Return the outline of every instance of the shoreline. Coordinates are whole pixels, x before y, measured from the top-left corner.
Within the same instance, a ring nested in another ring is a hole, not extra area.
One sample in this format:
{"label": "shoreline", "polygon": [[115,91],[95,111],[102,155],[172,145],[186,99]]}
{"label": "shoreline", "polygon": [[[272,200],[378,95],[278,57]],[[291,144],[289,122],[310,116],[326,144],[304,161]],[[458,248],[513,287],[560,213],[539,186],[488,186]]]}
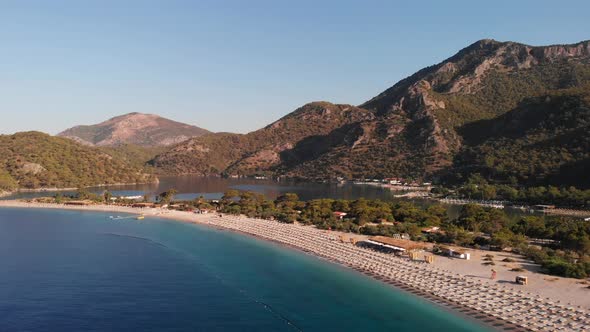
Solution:
{"label": "shoreline", "polygon": [[[186,222],[212,228],[216,230],[230,232],[253,238],[260,241],[269,242],[289,250],[293,250],[326,262],[337,265],[341,267],[363,275],[370,278],[386,287],[392,287],[397,291],[417,297],[454,315],[495,330],[501,330],[497,327],[501,326],[511,331],[530,331],[518,326],[490,315],[482,318],[482,313],[476,311],[466,306],[454,303],[445,299],[422,291],[416,288],[409,287],[401,283],[393,281],[386,281],[369,271],[349,266],[329,257],[319,255],[309,250],[286,243],[221,226],[216,226],[172,216],[165,213],[158,214],[144,215],[179,222]],[[0,202],[0,208],[16,208],[48,209],[82,211],[99,212],[115,212],[137,214],[146,210],[138,208],[105,205],[95,206],[72,206],[52,204],[46,204],[56,206],[46,206],[42,203],[29,203],[13,201]],[[17,203],[15,204],[1,204],[6,202]]]}
{"label": "shoreline", "polygon": [[[579,308],[568,307],[550,300],[546,297],[512,290],[508,287],[471,280],[456,272],[444,270],[424,263],[418,263],[390,255],[376,252],[335,241],[336,233],[319,230],[313,227],[293,224],[281,224],[277,222],[241,217],[212,214],[199,215],[194,213],[156,209],[146,209],[106,205],[80,206],[70,206],[47,203],[31,203],[14,201],[0,201],[0,207],[51,209],[86,211],[115,212],[139,214],[183,222],[195,223],[219,229],[233,231],[296,250],[359,272],[401,291],[409,293],[457,314],[465,316],[493,329],[517,331],[549,331],[559,327],[569,329],[590,329],[590,311]],[[574,315],[565,316],[570,310]]]}
{"label": "shoreline", "polygon": [[[37,193],[48,192],[50,193],[55,192],[70,191],[74,191],[80,189],[77,187],[60,187],[62,188],[54,187],[45,187],[41,188],[20,188],[16,190],[10,191],[0,191],[0,197],[5,197],[20,193]],[[158,184],[160,181],[156,177],[156,181],[150,182],[121,183],[105,184],[100,184],[81,187],[85,189],[90,188],[100,188],[114,186],[114,187],[119,186],[143,185],[146,184]]]}

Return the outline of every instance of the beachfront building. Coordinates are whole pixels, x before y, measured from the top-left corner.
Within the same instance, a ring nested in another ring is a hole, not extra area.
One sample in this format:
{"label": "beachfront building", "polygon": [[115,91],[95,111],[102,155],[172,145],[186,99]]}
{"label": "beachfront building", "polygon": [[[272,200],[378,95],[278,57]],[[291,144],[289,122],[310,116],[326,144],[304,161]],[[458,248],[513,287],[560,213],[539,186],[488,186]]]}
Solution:
{"label": "beachfront building", "polygon": [[336,218],[340,220],[342,220],[347,214],[348,213],[337,211],[336,211],[333,213]]}
{"label": "beachfront building", "polygon": [[382,251],[396,253],[401,254],[412,251],[424,251],[427,247],[425,244],[405,239],[398,239],[382,236],[375,236],[363,241],[362,240],[362,245],[368,247]]}
{"label": "beachfront building", "polygon": [[385,180],[390,183],[388,184],[395,185],[401,185],[403,180],[398,178],[388,178],[386,179]]}
{"label": "beachfront building", "polygon": [[544,212],[555,209],[557,207],[554,205],[534,205],[533,208],[538,211]]}
{"label": "beachfront building", "polygon": [[212,209],[203,208],[199,208],[195,210],[194,213],[199,214],[204,214],[213,213],[216,211]]}
{"label": "beachfront building", "polygon": [[439,228],[441,227],[436,226],[432,226],[430,227],[422,228],[421,231],[422,233],[429,234],[441,234],[445,233]]}
{"label": "beachfront building", "polygon": [[441,247],[441,252],[445,255],[449,256],[450,257],[463,259],[468,260],[470,259],[470,253],[469,253],[462,249],[460,249],[449,247]]}
{"label": "beachfront building", "polygon": [[133,204],[132,207],[137,208],[154,208],[156,206],[155,203],[145,202],[138,202]]}

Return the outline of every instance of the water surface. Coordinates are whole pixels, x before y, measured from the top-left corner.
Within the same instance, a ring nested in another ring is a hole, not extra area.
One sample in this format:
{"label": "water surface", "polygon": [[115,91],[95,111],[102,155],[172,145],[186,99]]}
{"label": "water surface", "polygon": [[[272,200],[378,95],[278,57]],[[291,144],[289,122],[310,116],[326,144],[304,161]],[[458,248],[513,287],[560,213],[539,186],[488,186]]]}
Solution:
{"label": "water surface", "polygon": [[0,258],[2,262],[0,277],[0,331],[325,331],[484,331],[483,327],[413,296],[396,290],[353,271],[277,245],[238,234],[180,222],[150,218],[140,221],[129,219],[112,221],[108,213],[0,208]]}
{"label": "water surface", "polygon": [[[89,188],[90,191],[99,194],[108,189],[116,196],[142,196],[147,195],[153,200],[157,194],[173,188],[179,192],[174,199],[181,200],[192,200],[201,196],[207,199],[219,199],[227,190],[232,189],[255,192],[263,194],[268,198],[273,199],[280,195],[287,193],[295,193],[303,200],[308,200],[321,198],[344,199],[352,200],[361,198],[372,199],[379,199],[385,201],[411,201],[421,206],[426,207],[437,203],[433,200],[398,198],[394,196],[401,193],[378,185],[346,183],[342,184],[318,183],[287,181],[260,180],[250,179],[230,179],[214,177],[204,177],[191,175],[183,176],[161,177],[159,184],[126,185]],[[24,192],[8,196],[0,199],[15,199],[53,196],[57,192]],[[455,205],[447,205],[447,210],[450,218],[457,218],[462,206]],[[509,216],[517,217],[526,213],[520,210],[512,208],[506,208],[505,210]],[[62,194],[76,194],[72,191],[63,191]]]}
{"label": "water surface", "polygon": [[[100,187],[90,188],[91,192],[100,193],[107,189],[115,194],[128,196],[145,194],[153,196],[172,188],[176,189],[179,193],[176,198],[189,200],[201,196],[210,199],[219,199],[226,190],[233,189],[257,192],[263,194],[267,197],[273,199],[280,195],[287,193],[297,193],[302,200],[307,200],[319,198],[352,199],[364,198],[372,199],[392,200],[396,193],[387,188],[371,185],[359,185],[350,183],[340,184],[300,182],[283,180],[284,181],[245,179],[222,178],[216,177],[204,177],[191,175],[183,176],[160,177],[160,182],[156,184],[148,184]],[[55,192],[24,192],[12,196],[9,198],[26,198],[46,196],[55,194]],[[72,191],[64,191],[65,194],[75,193]]]}

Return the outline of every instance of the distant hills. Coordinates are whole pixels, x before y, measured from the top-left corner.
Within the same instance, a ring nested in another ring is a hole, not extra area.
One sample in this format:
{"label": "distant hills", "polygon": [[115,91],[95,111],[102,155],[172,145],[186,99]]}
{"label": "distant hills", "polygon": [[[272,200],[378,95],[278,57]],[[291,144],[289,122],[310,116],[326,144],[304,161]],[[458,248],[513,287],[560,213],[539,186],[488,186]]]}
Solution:
{"label": "distant hills", "polygon": [[58,136],[66,137],[74,140],[82,144],[97,146],[115,146],[129,144],[147,147],[162,146],[168,146],[176,144],[194,137],[202,136],[210,131],[194,126],[170,120],[153,114],[131,113],[118,116],[98,124],[77,126],[66,130],[58,134]]}
{"label": "distant hills", "polygon": [[[316,179],[378,177],[434,178],[449,181],[460,181],[471,172],[480,172],[491,181],[533,184],[567,184],[573,182],[588,163],[588,136],[587,123],[590,74],[590,43],[586,41],[575,44],[538,47],[511,42],[500,42],[486,39],[474,43],[443,62],[423,69],[396,84],[358,107],[320,102],[305,105],[271,125],[246,135],[216,134],[193,138],[177,145],[152,160],[151,164],[168,172],[181,173],[248,175],[259,173]],[[564,170],[569,170],[568,178],[559,175]]]}
{"label": "distant hills", "polygon": [[155,176],[149,174],[141,167],[136,167],[116,156],[110,155],[96,148],[85,146],[65,138],[55,137],[40,132],[24,132],[11,135],[0,135],[0,191],[10,191],[21,188],[69,188],[83,186],[123,183],[138,183],[153,182],[157,180]]}

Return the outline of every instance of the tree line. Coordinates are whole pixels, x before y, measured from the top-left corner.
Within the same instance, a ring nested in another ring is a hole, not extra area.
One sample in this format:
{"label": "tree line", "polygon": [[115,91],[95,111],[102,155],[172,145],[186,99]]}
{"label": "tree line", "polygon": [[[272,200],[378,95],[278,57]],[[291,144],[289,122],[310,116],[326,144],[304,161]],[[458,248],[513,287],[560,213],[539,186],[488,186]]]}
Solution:
{"label": "tree line", "polygon": [[[488,247],[502,249],[510,247],[513,251],[520,252],[543,266],[548,273],[569,277],[583,278],[590,275],[590,224],[581,219],[566,217],[532,215],[508,216],[503,210],[488,208],[473,204],[464,205],[457,218],[450,218],[444,205],[436,204],[424,207],[408,201],[390,202],[360,198],[356,200],[328,199],[318,199],[302,202],[296,194],[284,194],[273,200],[266,198],[263,194],[230,190],[223,195],[217,207],[221,212],[236,215],[241,214],[255,218],[272,219],[287,223],[297,222],[307,225],[313,225],[320,229],[327,229],[369,235],[391,236],[395,234],[408,233],[413,240],[446,243],[475,248]],[[530,245],[530,238],[538,238],[552,240],[551,245],[541,247]],[[202,207],[211,207],[211,203],[199,197],[191,204]],[[424,233],[423,229],[438,225],[440,232]],[[346,213],[342,218],[334,212]]]}
{"label": "tree line", "polygon": [[[478,200],[502,200],[509,201],[516,204],[526,204],[530,205],[541,204],[551,204],[563,207],[582,209],[590,208],[590,189],[583,190],[572,186],[568,187],[544,186],[523,187],[519,186],[515,183],[511,184],[497,184],[491,183],[477,173],[469,177],[466,183],[456,189],[455,194],[461,197]],[[436,188],[433,193],[444,195],[450,195],[453,193],[449,189],[441,188]]]}

